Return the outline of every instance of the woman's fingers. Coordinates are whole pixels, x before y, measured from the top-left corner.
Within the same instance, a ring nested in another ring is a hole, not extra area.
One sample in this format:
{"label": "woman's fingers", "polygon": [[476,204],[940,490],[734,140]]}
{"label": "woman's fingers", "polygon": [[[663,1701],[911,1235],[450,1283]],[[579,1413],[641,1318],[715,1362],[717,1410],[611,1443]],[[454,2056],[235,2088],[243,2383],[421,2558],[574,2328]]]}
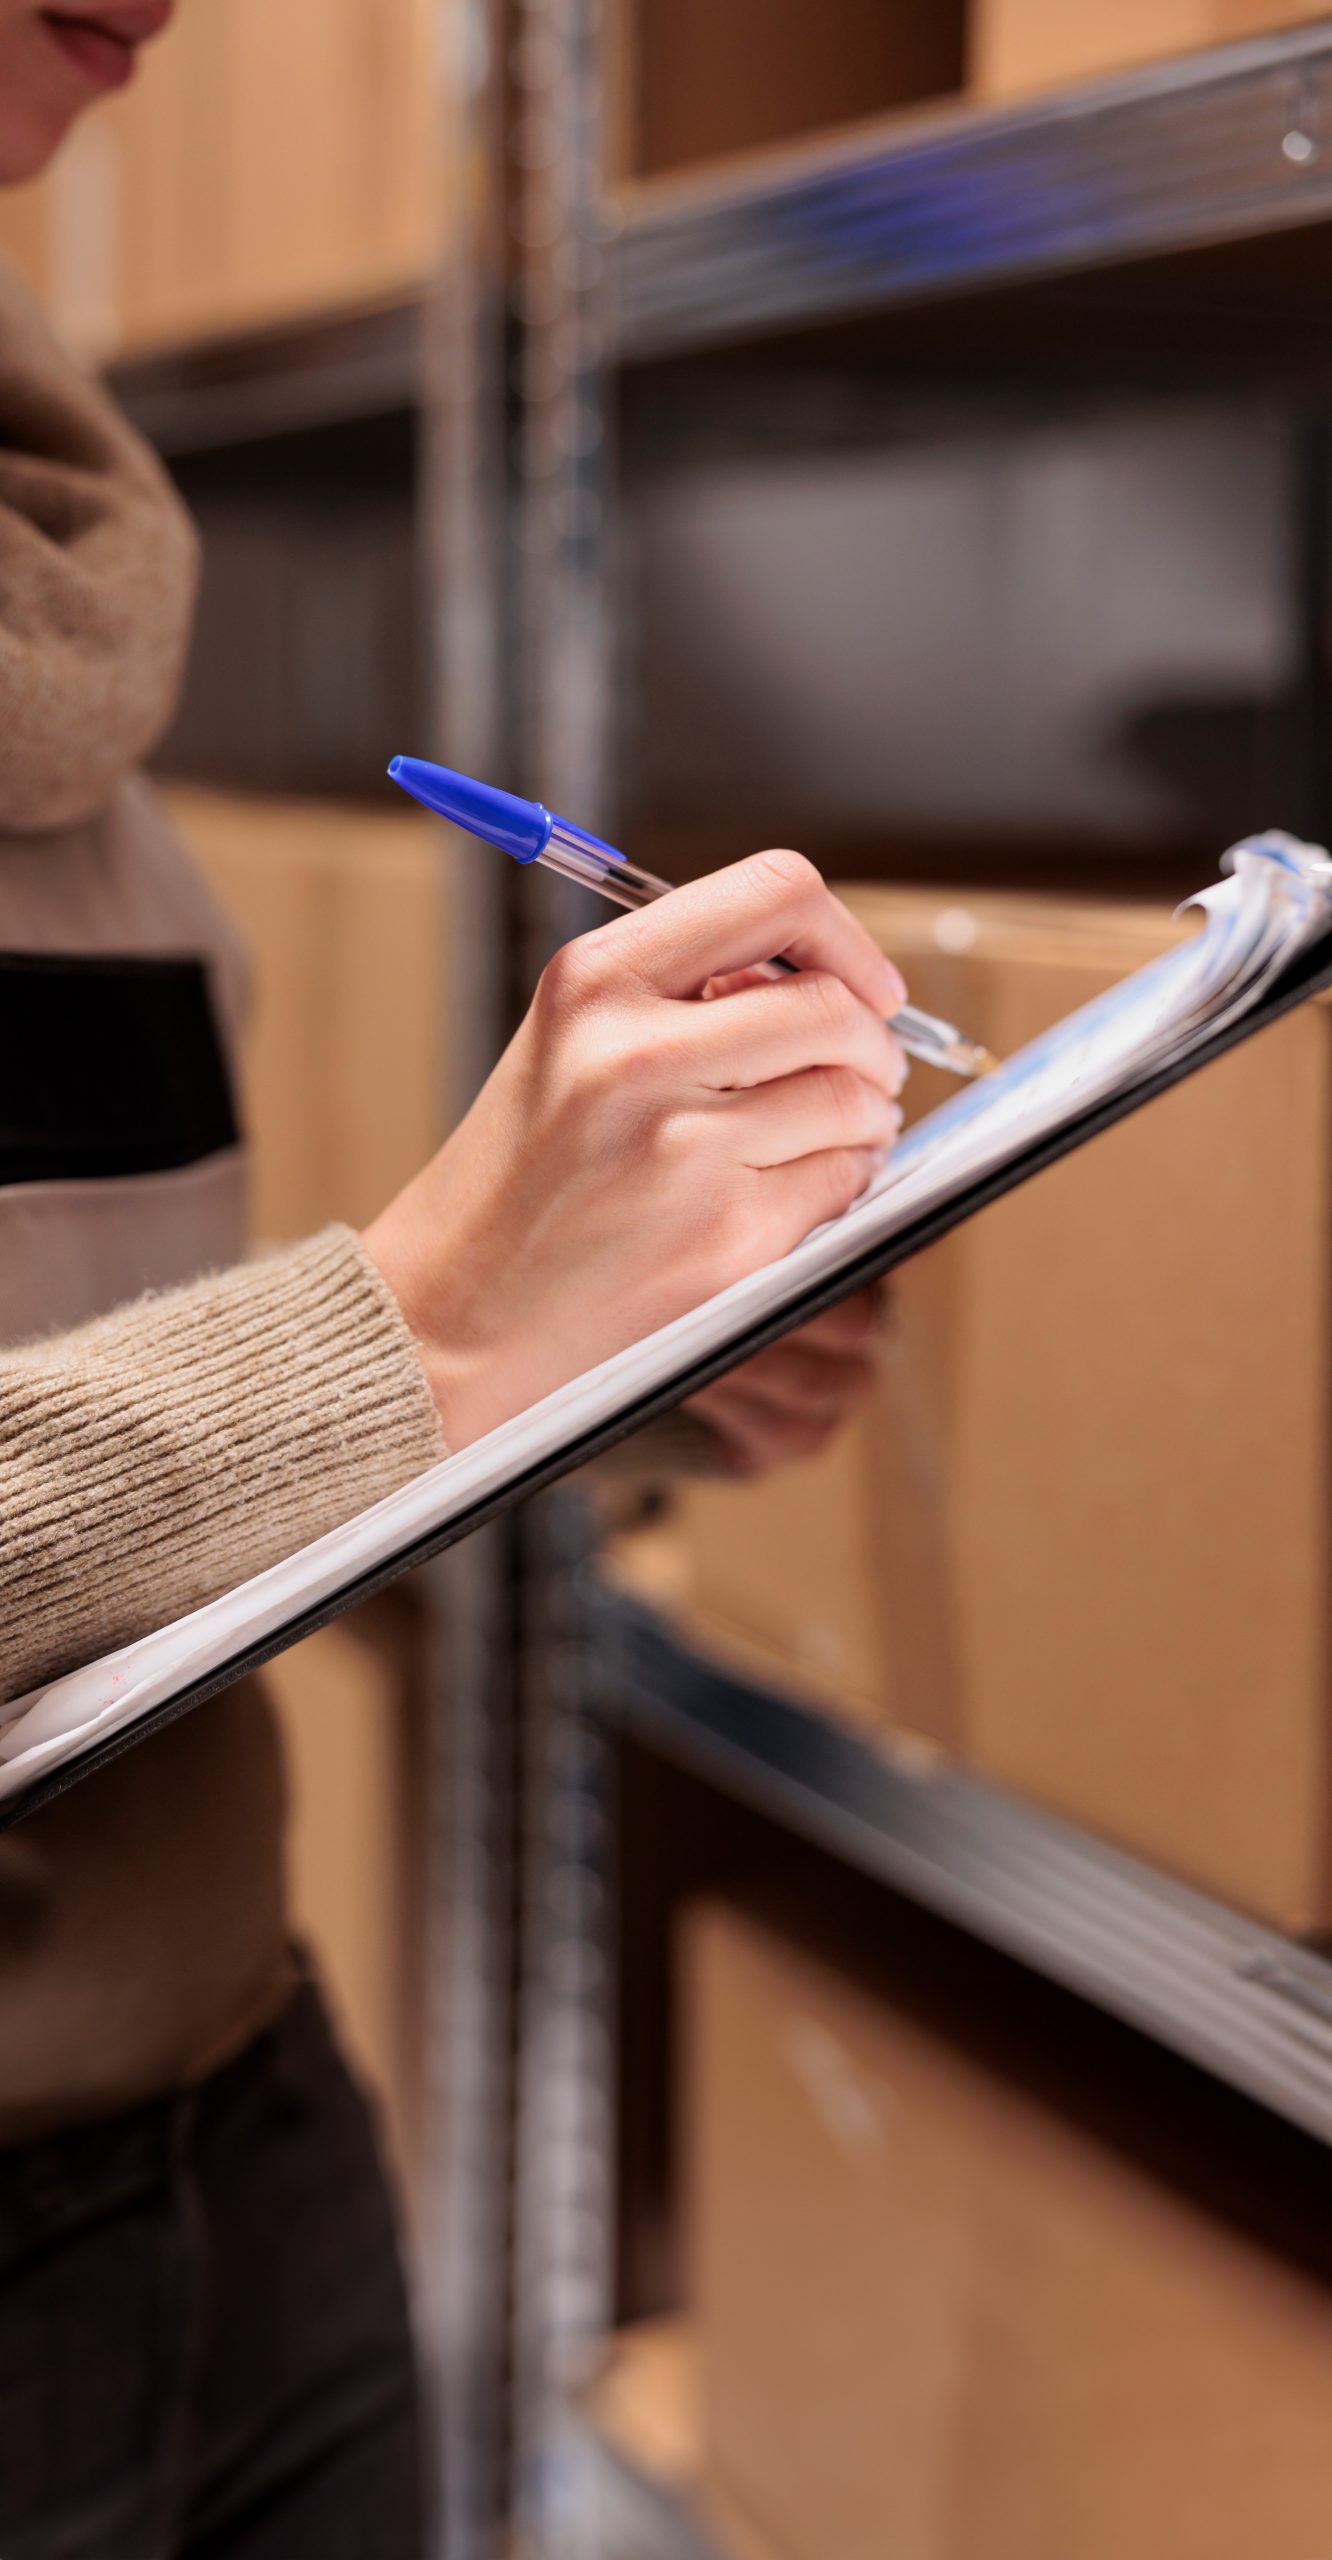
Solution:
{"label": "woman's fingers", "polygon": [[692,1409],[714,1430],[731,1467],[745,1475],[815,1454],[850,1415],[861,1407],[871,1391],[877,1363],[869,1347],[883,1322],[885,1298],[882,1284],[874,1284],[824,1312],[794,1334],[768,1348],[691,1399]]}
{"label": "woman's fingers", "polygon": [[726,1411],[705,1417],[721,1446],[727,1467],[737,1475],[757,1475],[776,1467],[816,1456],[828,1442],[837,1427],[836,1418],[801,1416],[763,1405],[759,1400],[737,1398]]}
{"label": "woman's fingers", "polygon": [[744,1163],[763,1170],[834,1148],[890,1149],[901,1129],[902,1109],[883,1089],[847,1067],[819,1066],[765,1083],[748,1092],[720,1098],[718,1105],[728,1115],[728,1141]]}
{"label": "woman's fingers", "polygon": [[785,974],[765,967],[721,973],[709,979],[701,991],[703,1001],[713,1001],[771,981],[773,977]]}
{"label": "woman's fingers", "polygon": [[836,1415],[859,1397],[875,1375],[876,1363],[866,1352],[829,1351],[813,1344],[803,1332],[771,1346],[719,1383],[783,1410],[798,1410],[814,1416]]}
{"label": "woman's fingers", "polygon": [[826,1367],[837,1374],[816,1381],[803,1375],[777,1386],[754,1375],[757,1362],[697,1398],[696,1409],[722,1442],[731,1462],[748,1472],[814,1455],[865,1401],[872,1387],[873,1363],[858,1361],[827,1361]]}
{"label": "woman's fingers", "polygon": [[608,976],[633,971],[641,984],[664,996],[698,996],[710,979],[782,956],[801,969],[825,972],[842,981],[873,1012],[886,1017],[905,999],[903,981],[861,924],[831,894],[816,869],[803,856],[785,849],[760,853],[680,889],[651,906],[582,937],[582,951],[594,970],[604,958]]}
{"label": "woman's fingers", "polygon": [[[367,1245],[417,1337],[449,1445],[459,1449],[556,1387],[790,1247],[859,1197],[895,1134],[903,1060],[884,1020],[902,999],[901,979],[800,856],[762,854],[564,947],[545,969],[525,1022],[443,1150],[367,1231]],[[750,1440],[775,1428],[819,1438],[825,1418],[809,1408],[812,1379],[795,1413],[786,1397],[750,1393]],[[802,973],[698,1003],[702,990],[786,952]]]}
{"label": "woman's fingers", "polygon": [[757,1086],[816,1065],[847,1067],[895,1097],[906,1081],[906,1059],[886,1022],[839,979],[815,972],[745,985],[737,992],[668,1017],[661,1034],[698,1080],[717,1091]]}
{"label": "woman's fingers", "polygon": [[843,1215],[861,1196],[880,1168],[881,1154],[877,1148],[839,1146],[775,1166],[753,1177],[757,1186],[754,1232],[762,1237],[764,1258],[774,1259],[793,1248],[822,1223]]}
{"label": "woman's fingers", "polygon": [[[867,1348],[883,1330],[888,1312],[887,1284],[874,1282],[828,1308],[789,1337],[790,1344],[822,1349],[832,1352],[853,1352]],[[752,1374],[771,1355],[765,1351],[737,1375]],[[772,1346],[773,1353],[787,1346],[781,1344]]]}

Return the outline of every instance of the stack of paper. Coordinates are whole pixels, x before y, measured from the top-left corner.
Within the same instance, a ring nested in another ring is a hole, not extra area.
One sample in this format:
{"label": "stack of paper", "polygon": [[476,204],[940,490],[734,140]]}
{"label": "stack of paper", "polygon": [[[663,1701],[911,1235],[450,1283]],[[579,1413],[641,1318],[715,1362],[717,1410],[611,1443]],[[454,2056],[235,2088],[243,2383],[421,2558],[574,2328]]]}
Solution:
{"label": "stack of paper", "polygon": [[477,1514],[584,1460],[592,1441],[655,1397],[664,1402],[693,1389],[701,1364],[728,1365],[747,1356],[763,1328],[802,1318],[811,1297],[845,1273],[847,1289],[860,1284],[876,1249],[886,1249],[941,1201],[964,1201],[985,1177],[1012,1163],[1017,1177],[1038,1143],[1111,1095],[1127,1096],[1252,1015],[1309,952],[1326,945],[1332,973],[1332,860],[1321,850],[1272,834],[1237,848],[1227,859],[1228,875],[1189,904],[1200,920],[1197,934],[1080,1011],[918,1124],[856,1206],[787,1255],[608,1361],[299,1553],[173,1624],[0,1708],[0,1799],[21,1797],[59,1769],[278,1638],[379,1570],[418,1560],[424,1546],[475,1525]]}

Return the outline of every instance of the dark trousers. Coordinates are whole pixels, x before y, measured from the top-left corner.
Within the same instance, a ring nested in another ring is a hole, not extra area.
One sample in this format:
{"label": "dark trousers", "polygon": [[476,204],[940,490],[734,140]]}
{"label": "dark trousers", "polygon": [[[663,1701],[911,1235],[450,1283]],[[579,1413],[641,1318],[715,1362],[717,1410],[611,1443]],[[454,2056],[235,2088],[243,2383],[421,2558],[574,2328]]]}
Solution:
{"label": "dark trousers", "polygon": [[365,2106],[338,2055],[317,1993],[306,1984],[271,2029],[199,2089],[0,2154],[0,2555],[11,2560],[316,2560],[418,2560],[422,2547],[418,2408],[408,2317],[390,2206]]}

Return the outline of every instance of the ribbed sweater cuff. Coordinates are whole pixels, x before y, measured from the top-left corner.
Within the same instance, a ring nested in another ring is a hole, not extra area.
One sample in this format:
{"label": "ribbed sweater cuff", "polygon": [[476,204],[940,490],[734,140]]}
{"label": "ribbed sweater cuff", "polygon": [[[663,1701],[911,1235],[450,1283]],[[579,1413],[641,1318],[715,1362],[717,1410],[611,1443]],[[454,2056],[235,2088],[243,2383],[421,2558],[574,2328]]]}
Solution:
{"label": "ribbed sweater cuff", "polygon": [[446,1454],[425,1374],[397,1304],[351,1230],[335,1226],[303,1244],[171,1292],[144,1298],[84,1328],[0,1357],[0,1695],[10,1697],[192,1609],[352,1516]]}

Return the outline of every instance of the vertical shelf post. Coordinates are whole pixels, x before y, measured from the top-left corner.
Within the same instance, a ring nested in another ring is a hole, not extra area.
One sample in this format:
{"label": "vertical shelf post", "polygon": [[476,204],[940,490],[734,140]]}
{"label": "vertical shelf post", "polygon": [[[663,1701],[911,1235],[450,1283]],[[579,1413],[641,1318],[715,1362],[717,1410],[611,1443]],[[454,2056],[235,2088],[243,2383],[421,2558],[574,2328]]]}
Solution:
{"label": "vertical shelf post", "polygon": [[[538,2560],[593,2560],[587,2466],[569,2405],[611,2315],[613,2240],[612,1956],[607,1848],[611,1826],[610,1752],[592,1705],[593,1669],[579,1584],[595,1531],[578,1495],[559,1493],[530,1506],[524,1519],[527,1627],[521,1701],[526,1811],[522,1895],[514,2340],[514,2467],[518,2548]],[[522,787],[598,829],[613,823],[612,422],[605,363],[600,0],[520,0],[514,43],[519,417],[516,435],[519,496],[518,645]],[[543,874],[528,881],[523,941],[529,986],[551,949],[587,918],[578,896]]]}
{"label": "vertical shelf post", "polygon": [[[427,2372],[437,2560],[496,2560],[506,2531],[512,2175],[517,1666],[513,1590],[517,1572],[513,1528],[507,1521],[483,1532],[422,1570],[431,1630],[427,1828],[426,2072],[421,2323]],[[440,184],[438,261],[422,314],[420,435],[421,610],[433,709],[429,752],[470,771],[504,771],[510,754],[507,390],[504,151],[505,11],[500,0],[435,0]],[[441,861],[453,863],[447,972],[449,1015],[443,1126],[457,1118],[484,1079],[508,1032],[511,999],[505,883],[500,865],[472,859],[441,829]]]}

